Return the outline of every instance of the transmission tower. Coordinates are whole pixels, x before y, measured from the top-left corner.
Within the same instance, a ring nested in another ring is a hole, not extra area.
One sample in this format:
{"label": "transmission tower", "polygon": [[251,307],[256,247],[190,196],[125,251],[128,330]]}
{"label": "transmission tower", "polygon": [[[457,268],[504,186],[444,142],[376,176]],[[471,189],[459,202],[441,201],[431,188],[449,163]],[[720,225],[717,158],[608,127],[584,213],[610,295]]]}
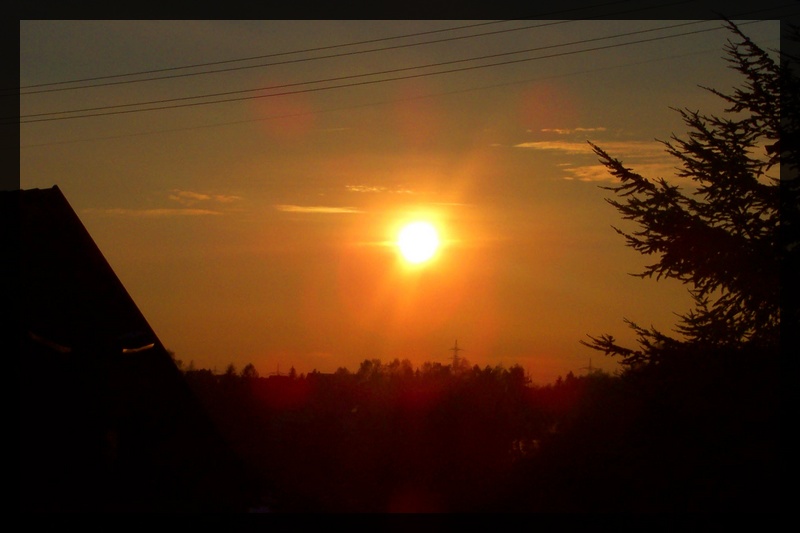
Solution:
{"label": "transmission tower", "polygon": [[587,375],[591,375],[595,373],[600,371],[600,369],[594,368],[592,365],[592,361],[590,357],[589,361],[589,365],[586,367],[581,367],[580,370],[585,370],[587,371]]}
{"label": "transmission tower", "polygon": [[452,365],[453,369],[455,369],[459,366],[457,365],[459,358],[458,353],[463,350],[463,348],[459,348],[456,338],[454,345],[451,349],[449,350],[453,352],[453,361]]}

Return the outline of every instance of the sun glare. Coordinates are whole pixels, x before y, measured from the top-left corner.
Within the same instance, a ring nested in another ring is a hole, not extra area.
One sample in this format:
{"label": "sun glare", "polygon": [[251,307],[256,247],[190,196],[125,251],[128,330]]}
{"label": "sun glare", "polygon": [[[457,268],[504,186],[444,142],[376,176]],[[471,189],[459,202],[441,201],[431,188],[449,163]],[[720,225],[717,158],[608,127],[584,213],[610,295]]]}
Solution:
{"label": "sun glare", "polygon": [[400,252],[405,260],[413,264],[417,264],[422,263],[430,259],[435,255],[440,243],[438,234],[433,225],[427,222],[418,221],[405,225],[399,233],[397,242]]}

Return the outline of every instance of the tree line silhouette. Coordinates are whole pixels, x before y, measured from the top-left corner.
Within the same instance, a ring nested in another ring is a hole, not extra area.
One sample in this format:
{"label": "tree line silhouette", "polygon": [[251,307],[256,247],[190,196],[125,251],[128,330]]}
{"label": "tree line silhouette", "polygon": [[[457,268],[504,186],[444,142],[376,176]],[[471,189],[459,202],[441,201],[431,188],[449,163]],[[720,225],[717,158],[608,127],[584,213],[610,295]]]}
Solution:
{"label": "tree line silhouette", "polygon": [[408,360],[384,363],[376,359],[363,361],[355,373],[341,367],[336,373],[262,377],[251,370],[217,375],[206,369],[185,371],[186,380],[259,486],[259,500],[251,505],[277,512],[556,512],[773,510],[779,506],[778,453],[779,392],[776,368],[765,363],[761,353],[734,362],[728,353],[700,368],[693,360],[669,370],[626,372],[615,377],[598,371],[579,376],[570,373],[548,385],[532,385],[520,366],[470,367],[426,363],[414,370]]}

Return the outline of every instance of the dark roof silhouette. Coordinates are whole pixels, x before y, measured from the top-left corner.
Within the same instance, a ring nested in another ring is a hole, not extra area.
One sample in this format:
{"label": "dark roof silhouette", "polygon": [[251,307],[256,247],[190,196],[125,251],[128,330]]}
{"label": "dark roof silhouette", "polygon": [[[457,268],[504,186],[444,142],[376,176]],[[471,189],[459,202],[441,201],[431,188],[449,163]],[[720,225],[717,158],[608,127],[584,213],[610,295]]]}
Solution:
{"label": "dark roof silhouette", "polygon": [[19,256],[18,288],[19,300],[10,304],[19,321],[19,372],[21,436],[21,505],[23,511],[231,511],[244,510],[246,485],[238,461],[214,427],[170,356],[58,187],[49,188],[0,192],[3,217],[2,244],[9,257]]}
{"label": "dark roof silhouette", "polygon": [[151,344],[160,344],[155,334],[58,187],[52,189],[15,191],[19,202],[21,286],[24,290],[21,315],[28,334],[38,340],[59,346],[62,351],[94,347],[139,343],[125,348],[136,348]]}

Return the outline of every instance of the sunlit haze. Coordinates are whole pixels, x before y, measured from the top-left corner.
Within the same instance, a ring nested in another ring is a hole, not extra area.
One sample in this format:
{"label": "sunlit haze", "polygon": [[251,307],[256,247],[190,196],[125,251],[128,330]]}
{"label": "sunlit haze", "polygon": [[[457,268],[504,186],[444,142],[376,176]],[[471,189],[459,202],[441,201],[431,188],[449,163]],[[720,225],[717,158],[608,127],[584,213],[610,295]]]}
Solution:
{"label": "sunlit haze", "polygon": [[[643,175],[674,180],[676,163],[659,141],[687,132],[675,107],[719,114],[725,103],[700,86],[730,91],[742,81],[723,58],[728,31],[716,20],[577,20],[20,20],[20,185],[26,189],[58,185],[164,345],[185,363],[222,372],[231,362],[239,369],[252,362],[260,373],[354,370],[366,359],[450,362],[455,338],[471,366],[520,365],[539,384],[593,365],[613,374],[618,363],[579,344],[588,335],[611,333],[622,343],[636,344],[624,318],[669,332],[692,304],[684,285],[635,277],[650,260],[632,251],[611,227],[631,228],[605,200],[612,180],[589,147],[589,140]],[[766,50],[779,47],[779,22],[741,17],[741,29]]]}

